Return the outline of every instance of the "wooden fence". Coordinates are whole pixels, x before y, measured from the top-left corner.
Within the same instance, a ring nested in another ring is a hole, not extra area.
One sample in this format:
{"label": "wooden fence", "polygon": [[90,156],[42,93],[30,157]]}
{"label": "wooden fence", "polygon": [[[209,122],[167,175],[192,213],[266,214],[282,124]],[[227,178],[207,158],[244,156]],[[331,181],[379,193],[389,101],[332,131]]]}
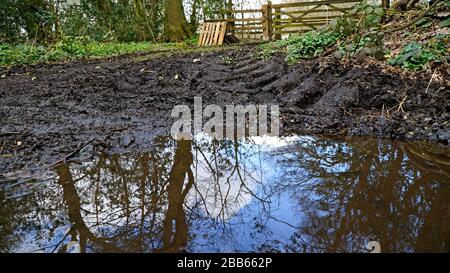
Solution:
{"label": "wooden fence", "polygon": [[[267,20],[263,16],[263,8],[259,9],[233,10],[226,10],[221,12],[224,19],[227,23],[227,32],[234,34],[238,38],[250,38],[256,39],[263,34],[263,23]],[[213,22],[216,20],[206,20],[206,22]]]}
{"label": "wooden fence", "polygon": [[[273,4],[269,1],[259,9],[233,10],[225,10],[221,12],[228,24],[227,32],[233,34],[237,37],[243,39],[252,39],[275,40],[280,39],[285,35],[293,33],[301,33],[317,29],[337,18],[345,15],[356,5],[363,0],[316,0],[299,2],[280,4]],[[389,0],[382,0],[383,6],[387,7],[389,4]]]}

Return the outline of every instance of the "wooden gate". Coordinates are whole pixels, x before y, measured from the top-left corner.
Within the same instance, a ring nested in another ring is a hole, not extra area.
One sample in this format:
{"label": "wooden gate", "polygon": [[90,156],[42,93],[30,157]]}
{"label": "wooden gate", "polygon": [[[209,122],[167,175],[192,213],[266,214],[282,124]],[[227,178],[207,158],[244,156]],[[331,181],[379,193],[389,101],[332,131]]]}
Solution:
{"label": "wooden gate", "polygon": [[274,38],[279,39],[284,35],[294,33],[300,33],[318,29],[320,27],[329,24],[332,20],[345,15],[357,4],[362,0],[318,0],[320,1],[302,2],[270,5],[273,12],[273,18],[268,18],[273,20],[271,24],[273,29]]}

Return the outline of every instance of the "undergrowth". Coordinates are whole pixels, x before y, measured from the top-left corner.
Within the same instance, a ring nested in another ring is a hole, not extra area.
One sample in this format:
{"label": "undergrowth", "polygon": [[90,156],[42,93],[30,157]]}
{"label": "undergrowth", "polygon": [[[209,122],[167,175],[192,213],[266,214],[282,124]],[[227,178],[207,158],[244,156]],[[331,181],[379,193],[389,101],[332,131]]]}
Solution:
{"label": "undergrowth", "polygon": [[5,66],[21,64],[27,65],[44,62],[55,62],[69,60],[88,58],[96,58],[115,56],[134,53],[154,51],[169,50],[188,47],[188,43],[178,43],[158,44],[149,42],[127,43],[113,42],[105,43],[101,43],[90,41],[86,41],[82,39],[68,39],[49,46],[26,44],[14,45],[0,44],[0,66]]}
{"label": "undergrowth", "polygon": [[328,47],[336,43],[339,37],[339,34],[335,32],[309,32],[305,34],[300,36],[294,36],[287,39],[272,43],[262,45],[262,56],[267,57],[282,50],[286,52],[286,59],[288,63],[294,63],[301,59],[305,59],[314,57],[318,55],[324,51]]}

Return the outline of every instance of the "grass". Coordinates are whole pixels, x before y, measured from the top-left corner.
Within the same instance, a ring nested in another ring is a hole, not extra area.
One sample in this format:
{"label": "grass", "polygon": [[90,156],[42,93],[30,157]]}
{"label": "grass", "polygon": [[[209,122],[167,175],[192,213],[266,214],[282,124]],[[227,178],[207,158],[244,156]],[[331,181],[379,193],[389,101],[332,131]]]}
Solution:
{"label": "grass", "polygon": [[188,43],[170,43],[160,44],[147,42],[131,43],[124,43],[112,42],[108,43],[86,42],[74,40],[69,40],[56,43],[55,45],[47,46],[27,44],[13,45],[0,44],[0,66],[8,66],[22,64],[27,65],[46,62],[58,62],[70,60],[89,58],[100,58],[117,56],[127,54],[146,52],[159,52],[163,51],[188,48]]}

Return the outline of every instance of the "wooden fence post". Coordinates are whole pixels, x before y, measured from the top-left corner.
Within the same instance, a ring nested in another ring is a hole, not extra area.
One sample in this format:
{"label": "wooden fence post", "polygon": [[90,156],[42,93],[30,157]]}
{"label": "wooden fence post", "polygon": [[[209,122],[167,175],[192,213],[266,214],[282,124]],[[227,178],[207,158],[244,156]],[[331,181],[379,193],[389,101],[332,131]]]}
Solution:
{"label": "wooden fence post", "polygon": [[281,33],[281,29],[276,27],[281,26],[281,8],[275,8],[275,12],[274,33],[275,33],[274,38],[276,40],[281,40],[282,36]]}
{"label": "wooden fence post", "polygon": [[273,26],[272,13],[272,6],[271,1],[268,1],[267,4],[263,5],[262,7],[263,27],[263,40],[268,41],[272,39]]}

